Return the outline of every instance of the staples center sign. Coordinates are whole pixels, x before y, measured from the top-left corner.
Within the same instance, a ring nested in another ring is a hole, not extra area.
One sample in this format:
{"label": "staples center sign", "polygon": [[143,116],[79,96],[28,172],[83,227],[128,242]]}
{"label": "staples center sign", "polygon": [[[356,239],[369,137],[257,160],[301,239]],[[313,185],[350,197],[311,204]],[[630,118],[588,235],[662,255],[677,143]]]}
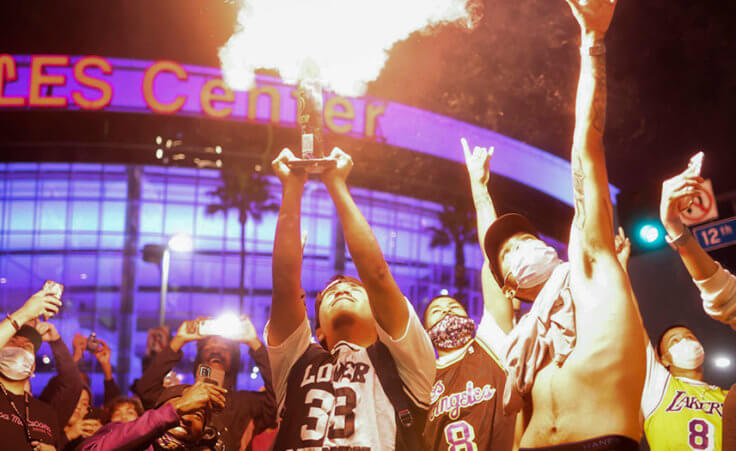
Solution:
{"label": "staples center sign", "polygon": [[[147,61],[89,56],[49,55],[18,55],[0,54],[0,110],[57,109],[197,116],[215,119],[266,123],[289,127],[296,127],[296,109],[295,88],[272,77],[258,76],[255,88],[248,91],[234,91],[225,84],[219,69],[181,64],[173,61]],[[471,144],[496,147],[491,171],[534,188],[570,205],[573,199],[569,162],[541,150],[492,131],[424,110],[372,97],[349,98],[330,94],[325,99],[324,122],[328,131],[360,139],[377,140],[390,145],[458,162],[464,163],[459,141],[464,136]],[[611,194],[614,201],[618,190],[611,185]]]}

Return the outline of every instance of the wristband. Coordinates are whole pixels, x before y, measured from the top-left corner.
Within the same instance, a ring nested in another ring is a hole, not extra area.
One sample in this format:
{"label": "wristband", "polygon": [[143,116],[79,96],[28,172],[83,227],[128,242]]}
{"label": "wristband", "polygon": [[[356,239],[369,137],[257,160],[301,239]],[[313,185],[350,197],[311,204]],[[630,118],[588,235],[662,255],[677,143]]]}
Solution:
{"label": "wristband", "polygon": [[586,53],[591,56],[598,56],[606,54],[606,48],[605,44],[603,40],[594,40],[596,41],[583,43],[581,46],[581,53]]}
{"label": "wristband", "polygon": [[673,250],[677,251],[682,246],[687,243],[692,236],[689,228],[685,226],[682,233],[678,237],[672,238],[668,235],[665,236],[665,240]]}
{"label": "wristband", "polygon": [[6,318],[10,321],[11,325],[15,328],[16,332],[20,331],[20,327],[16,320],[12,318],[12,316],[11,315],[6,313]]}

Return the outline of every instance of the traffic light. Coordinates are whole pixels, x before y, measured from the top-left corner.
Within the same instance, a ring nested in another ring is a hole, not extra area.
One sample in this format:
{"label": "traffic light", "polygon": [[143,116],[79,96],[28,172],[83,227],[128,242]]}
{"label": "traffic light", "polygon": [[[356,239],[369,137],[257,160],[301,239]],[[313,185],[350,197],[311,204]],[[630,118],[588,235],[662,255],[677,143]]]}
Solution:
{"label": "traffic light", "polygon": [[638,254],[667,247],[665,239],[666,233],[659,219],[659,204],[661,187],[657,185],[647,186],[637,192],[623,192],[618,194],[617,203],[620,223],[632,243],[632,254]]}

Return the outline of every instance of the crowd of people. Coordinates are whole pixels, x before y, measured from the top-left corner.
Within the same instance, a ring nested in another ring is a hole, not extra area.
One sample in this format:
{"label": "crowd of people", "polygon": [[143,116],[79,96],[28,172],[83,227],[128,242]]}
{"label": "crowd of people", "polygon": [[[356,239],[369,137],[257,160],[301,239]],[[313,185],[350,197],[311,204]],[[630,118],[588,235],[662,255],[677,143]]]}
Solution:
{"label": "crowd of people", "polygon": [[[580,74],[571,160],[575,212],[570,231],[567,262],[563,262],[523,215],[497,215],[488,188],[492,150],[462,142],[485,262],[482,269],[483,315],[477,327],[462,300],[444,294],[429,301],[420,317],[398,286],[366,219],[354,202],[346,183],[354,163],[348,154],[337,148],[328,156],[335,164],[320,176],[334,203],[358,278],[338,274],[314,299],[314,329],[309,321],[302,281],[301,201],[307,175],[290,164],[297,158],[285,148],[272,164],[284,190],[274,237],[272,307],[262,340],[247,317],[229,337],[204,332],[204,317],[184,322],[173,337],[162,327],[151,331],[142,374],[127,397],[114,381],[108,344],[75,335],[71,353],[50,320],[63,304],[57,291],[46,286],[0,322],[0,436],[5,450],[230,450],[243,449],[310,450],[636,450],[643,434],[653,450],[736,450],[736,404],[727,391],[703,381],[704,348],[685,325],[672,325],[655,342],[646,334],[627,270],[631,244],[620,229],[615,233],[603,144],[606,103],[605,35],[613,16],[615,0],[568,1],[581,29]],[[736,329],[736,277],[711,259],[680,219],[680,211],[691,202],[703,181],[695,167],[691,167],[663,183],[660,215],[671,247],[678,253],[702,296],[704,310],[711,317]],[[30,389],[36,353],[44,341],[50,344],[58,373],[36,398]],[[104,409],[94,408],[89,380],[78,365],[86,350],[95,356],[104,374]],[[264,376],[262,391],[236,390],[242,343]],[[196,342],[195,384],[182,384],[173,372],[189,342]],[[521,303],[532,306],[521,316]]]}

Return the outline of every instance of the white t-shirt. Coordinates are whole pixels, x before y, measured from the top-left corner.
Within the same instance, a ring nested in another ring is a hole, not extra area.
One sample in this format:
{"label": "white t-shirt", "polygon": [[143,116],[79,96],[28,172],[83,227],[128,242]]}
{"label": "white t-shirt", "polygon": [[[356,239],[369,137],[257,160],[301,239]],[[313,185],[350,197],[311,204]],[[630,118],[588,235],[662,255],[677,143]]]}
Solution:
{"label": "white t-shirt", "polygon": [[[309,409],[297,440],[307,442],[322,449],[345,447],[365,447],[375,450],[391,449],[395,446],[396,424],[394,409],[382,387],[365,348],[342,340],[330,350],[334,359],[321,364],[317,370],[309,364],[300,380],[307,391],[305,402],[320,407]],[[393,357],[406,393],[416,405],[426,409],[430,403],[430,394],[435,375],[434,351],[430,340],[411,305],[406,300],[410,313],[407,328],[398,340],[393,340],[390,335],[377,325],[378,339],[386,346]],[[280,413],[285,407],[287,417],[291,408],[285,406],[288,380],[293,367],[312,343],[309,323],[306,317],[301,325],[279,346],[267,345],[272,372],[274,389]],[[334,395],[324,390],[309,388],[315,381],[332,384]],[[268,344],[268,324],[263,334]]]}

